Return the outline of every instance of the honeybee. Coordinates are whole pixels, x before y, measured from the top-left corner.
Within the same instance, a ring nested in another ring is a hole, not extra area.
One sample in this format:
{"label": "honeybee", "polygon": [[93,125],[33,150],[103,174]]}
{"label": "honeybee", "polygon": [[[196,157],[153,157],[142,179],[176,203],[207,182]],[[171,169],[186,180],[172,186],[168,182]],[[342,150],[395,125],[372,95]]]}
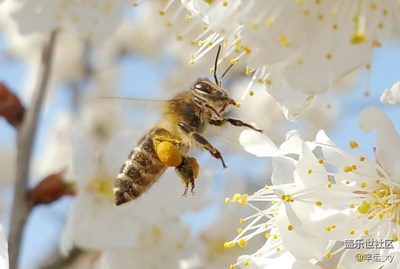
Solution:
{"label": "honeybee", "polygon": [[217,65],[221,47],[219,45],[214,66],[214,83],[207,78],[201,78],[194,82],[190,89],[177,94],[174,98],[165,102],[163,109],[163,119],[146,133],[139,141],[137,145],[130,153],[127,160],[122,166],[115,182],[114,193],[114,201],[117,206],[137,198],[151,187],[160,177],[168,167],[173,167],[185,186],[183,195],[186,196],[190,185],[193,195],[195,186],[195,180],[198,175],[198,164],[196,159],[186,155],[193,145],[197,145],[208,151],[215,158],[220,160],[223,168],[227,166],[219,150],[214,147],[202,134],[210,124],[218,126],[228,123],[234,126],[246,127],[262,133],[262,130],[240,120],[223,116],[228,106],[237,104],[221,86],[222,79],[232,66],[232,63],[218,80],[217,73]]}

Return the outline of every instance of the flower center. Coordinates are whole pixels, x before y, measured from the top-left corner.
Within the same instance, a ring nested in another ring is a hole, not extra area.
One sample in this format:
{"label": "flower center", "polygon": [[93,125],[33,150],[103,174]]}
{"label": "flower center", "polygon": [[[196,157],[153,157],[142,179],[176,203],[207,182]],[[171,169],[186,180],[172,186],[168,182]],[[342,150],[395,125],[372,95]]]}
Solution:
{"label": "flower center", "polygon": [[94,178],[93,178],[88,185],[88,187],[89,191],[101,197],[113,200],[113,190],[112,181],[110,177],[99,176]]}
{"label": "flower center", "polygon": [[386,218],[386,219],[390,218],[393,222],[400,223],[400,188],[395,187],[384,184],[380,184],[379,188],[375,189],[368,195],[369,199],[362,202],[361,206],[356,209],[362,214],[369,214],[368,218],[372,219],[377,216],[381,219]]}

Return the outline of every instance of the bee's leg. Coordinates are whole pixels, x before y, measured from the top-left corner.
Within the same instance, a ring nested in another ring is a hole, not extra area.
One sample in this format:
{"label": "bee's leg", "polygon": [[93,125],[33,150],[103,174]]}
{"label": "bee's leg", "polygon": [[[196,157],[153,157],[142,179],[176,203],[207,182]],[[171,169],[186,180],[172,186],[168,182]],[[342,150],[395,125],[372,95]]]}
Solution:
{"label": "bee's leg", "polygon": [[222,162],[223,168],[227,167],[223,158],[221,154],[218,149],[217,149],[208,142],[208,140],[199,134],[193,131],[191,127],[185,123],[181,122],[178,125],[182,131],[188,135],[189,135],[199,144],[205,149],[208,150],[213,157],[220,160]]}
{"label": "bee's leg", "polygon": [[187,196],[187,192],[189,187],[189,183],[191,186],[191,190],[192,194],[194,194],[195,182],[195,172],[193,167],[188,157],[182,156],[182,161],[180,165],[175,168],[176,173],[179,175],[182,181],[185,186],[185,189],[182,195],[183,196]]}
{"label": "bee's leg", "polygon": [[237,119],[228,118],[224,118],[222,119],[211,119],[209,120],[209,124],[213,125],[220,126],[228,122],[229,123],[234,126],[245,127],[247,127],[261,133],[264,131],[249,124]]}
{"label": "bee's leg", "polygon": [[202,99],[198,97],[194,97],[193,100],[194,102],[200,106],[204,106],[214,112],[214,114],[218,116],[218,117],[222,117],[220,113],[213,107],[209,105]]}

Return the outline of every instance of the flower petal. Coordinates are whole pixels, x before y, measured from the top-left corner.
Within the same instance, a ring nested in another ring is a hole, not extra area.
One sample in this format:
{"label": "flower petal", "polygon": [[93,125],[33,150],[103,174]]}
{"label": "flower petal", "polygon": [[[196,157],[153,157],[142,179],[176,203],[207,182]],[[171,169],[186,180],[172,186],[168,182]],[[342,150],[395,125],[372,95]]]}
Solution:
{"label": "flower petal", "polygon": [[279,148],[279,150],[282,155],[289,154],[300,154],[302,150],[302,147],[303,141],[300,135],[297,130],[292,130],[286,133],[286,138],[285,142],[283,142]]}
{"label": "flower petal", "polygon": [[295,177],[295,181],[296,185],[300,188],[310,188],[314,186],[319,186],[323,185],[325,186],[328,181],[328,177],[324,166],[320,164],[315,156],[310,150],[305,143],[303,143],[301,155],[297,164],[295,174],[294,172]]}
{"label": "flower petal", "polygon": [[[329,241],[330,240],[323,239],[316,237],[309,233],[302,230],[302,227],[299,227],[292,223],[289,215],[287,215],[287,211],[286,207],[280,207],[279,213],[277,219],[277,224],[283,240],[283,244],[287,250],[289,250],[297,259],[306,261],[312,259],[320,259],[324,256],[325,249]],[[289,225],[293,225],[295,229],[291,230],[288,229]],[[304,242],[307,242],[307,248],[304,247]]]}
{"label": "flower petal", "polygon": [[376,139],[376,153],[375,153],[377,160],[389,174],[393,180],[398,180],[400,176],[400,151],[398,150],[400,147],[400,138],[393,124],[386,114],[380,109],[375,107],[374,107],[368,107],[361,112],[359,116],[359,125],[361,129],[365,132],[369,132],[373,130],[377,130]]}
{"label": "flower petal", "polygon": [[295,161],[294,159],[283,156],[276,156],[276,157],[272,159],[273,171],[273,173],[271,177],[272,184],[277,185],[284,184],[293,183],[293,174],[295,170]]}
{"label": "flower petal", "polygon": [[251,130],[245,130],[240,133],[239,141],[243,148],[248,152],[259,157],[265,157],[276,156],[278,153],[278,149],[276,145],[265,135],[255,131]]}
{"label": "flower petal", "polygon": [[316,266],[306,261],[304,261],[296,260],[293,264],[292,269],[320,269],[321,267]]}
{"label": "flower petal", "polygon": [[397,82],[391,86],[389,88],[385,89],[380,98],[381,102],[387,104],[400,104],[400,81]]}
{"label": "flower petal", "polygon": [[318,142],[324,144],[331,145],[335,145],[333,141],[327,136],[324,130],[320,130],[320,132],[319,130],[316,136],[316,142]]}

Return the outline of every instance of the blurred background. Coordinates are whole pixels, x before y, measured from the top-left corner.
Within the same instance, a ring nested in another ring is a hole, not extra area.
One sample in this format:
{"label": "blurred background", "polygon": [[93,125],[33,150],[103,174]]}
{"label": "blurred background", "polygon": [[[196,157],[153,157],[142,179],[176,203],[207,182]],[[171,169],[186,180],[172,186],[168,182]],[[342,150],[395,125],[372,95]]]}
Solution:
{"label": "blurred background", "polygon": [[[47,176],[62,172],[64,179],[77,185],[77,195],[61,198],[49,204],[36,206],[30,214],[25,229],[19,268],[123,268],[123,262],[138,261],[130,268],[158,268],[156,264],[162,261],[167,268],[215,268],[228,268],[240,254],[251,253],[262,245],[263,240],[255,240],[245,249],[224,250],[223,243],[235,237],[240,218],[249,214],[249,209],[233,205],[225,205],[224,199],[238,192],[252,193],[269,183],[270,160],[253,156],[243,150],[238,141],[240,130],[230,127],[211,128],[209,136],[223,155],[229,168],[223,170],[219,162],[203,150],[194,150],[193,155],[198,159],[201,168],[195,196],[181,197],[183,187],[174,171],[167,172],[142,201],[131,205],[118,213],[128,218],[126,222],[115,219],[97,231],[99,237],[104,233],[121,229],[118,241],[106,240],[96,244],[96,232],[84,239],[90,226],[95,230],[96,222],[86,220],[96,208],[97,196],[86,209],[85,193],[101,193],[101,187],[90,183],[91,178],[98,178],[98,172],[105,167],[111,178],[116,176],[127,155],[147,129],[155,124],[160,116],[159,107],[162,102],[149,100],[168,100],[181,91],[188,90],[198,77],[212,77],[209,70],[214,64],[216,48],[194,64],[189,63],[191,53],[196,52],[196,45],[178,40],[179,26],[168,27],[168,23],[175,13],[163,17],[158,14],[165,3],[146,1],[138,7],[126,8],[123,12],[124,19],[100,46],[93,46],[66,32],[59,33],[49,86],[38,122],[30,171],[29,186],[34,187]],[[241,104],[241,108],[232,108],[228,113],[247,122],[255,122],[278,145],[284,140],[286,131],[298,129],[304,139],[312,141],[319,129],[323,129],[340,146],[346,148],[349,140],[357,140],[363,150],[373,156],[374,134],[360,132],[357,123],[357,116],[362,109],[368,106],[382,107],[396,125],[400,119],[397,107],[382,104],[379,99],[383,91],[399,80],[400,47],[397,40],[391,40],[373,51],[370,70],[363,69],[350,73],[336,84],[334,88],[321,95],[294,121],[287,121],[280,107],[266,91],[257,86],[252,87],[254,95],[240,99],[250,80],[244,73],[246,64],[240,62],[232,68],[223,80],[223,87]],[[25,107],[29,108],[39,69],[40,52],[48,36],[44,33],[21,35],[11,20],[6,5],[2,2],[0,26],[0,80],[20,98]],[[8,234],[16,168],[16,130],[4,120],[0,119],[0,221]],[[185,233],[183,248],[171,253],[170,243]],[[128,238],[133,241],[119,244],[123,240],[124,229],[137,231]],[[148,251],[141,254],[134,246],[140,241]],[[229,64],[225,61],[219,67],[220,75]],[[160,237],[155,234],[173,234],[172,238]],[[99,99],[98,97],[125,97]]]}

